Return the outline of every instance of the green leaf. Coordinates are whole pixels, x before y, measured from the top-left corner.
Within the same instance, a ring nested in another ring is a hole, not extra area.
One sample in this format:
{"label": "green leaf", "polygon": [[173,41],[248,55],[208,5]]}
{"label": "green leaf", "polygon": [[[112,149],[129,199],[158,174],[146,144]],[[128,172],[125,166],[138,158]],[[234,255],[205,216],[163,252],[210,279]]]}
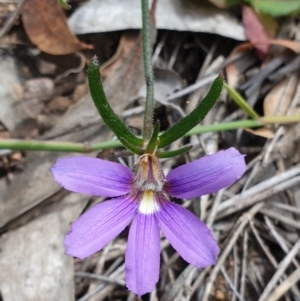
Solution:
{"label": "green leaf", "polygon": [[257,11],[268,14],[275,17],[283,16],[291,14],[292,15],[299,14],[300,12],[300,1],[298,0],[248,0],[247,2],[251,4],[251,6],[257,10]]}
{"label": "green leaf", "polygon": [[116,114],[115,114],[107,100],[103,87],[100,75],[99,68],[99,64],[95,55],[88,67],[88,79],[91,96],[98,111],[106,125],[113,131],[120,141],[125,141],[129,143],[134,146],[143,146],[145,140],[135,137],[130,131]]}
{"label": "green leaf", "polygon": [[159,121],[157,121],[154,126],[153,132],[149,142],[146,148],[146,153],[154,153],[157,148],[158,144],[158,137],[160,126]]}
{"label": "green leaf", "polygon": [[157,151],[156,154],[158,158],[169,158],[181,155],[187,152],[193,147],[192,145],[188,145],[188,146],[181,148],[177,150],[171,151]]}
{"label": "green leaf", "polygon": [[224,87],[227,91],[228,93],[238,106],[248,114],[250,118],[256,119],[260,116],[255,112],[255,110],[250,107],[246,101],[235,89],[231,88],[228,84],[224,82]]}
{"label": "green leaf", "polygon": [[121,136],[120,141],[126,149],[133,153],[134,154],[140,155],[144,154],[144,150],[140,148],[137,146],[133,145],[122,137]]}
{"label": "green leaf", "polygon": [[219,97],[222,90],[223,84],[223,79],[220,74],[215,80],[212,85],[207,95],[197,107],[187,116],[178,121],[178,122],[168,129],[159,137],[160,141],[159,148],[165,147],[183,136],[205,118],[205,117],[215,104]]}

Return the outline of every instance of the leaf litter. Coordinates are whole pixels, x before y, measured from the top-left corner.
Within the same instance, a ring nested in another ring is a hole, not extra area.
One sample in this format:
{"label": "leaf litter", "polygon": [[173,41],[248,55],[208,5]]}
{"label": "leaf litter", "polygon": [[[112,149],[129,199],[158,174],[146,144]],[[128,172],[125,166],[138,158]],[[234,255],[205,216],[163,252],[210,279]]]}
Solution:
{"label": "leaf litter", "polygon": [[[192,142],[194,147],[189,154],[162,162],[166,173],[173,167],[218,150],[234,146],[247,155],[248,171],[239,182],[215,194],[184,202],[184,206],[192,210],[209,225],[222,250],[216,265],[202,270],[193,268],[180,259],[165,239],[161,237],[161,267],[160,280],[155,291],[143,297],[144,300],[299,300],[299,262],[300,166],[299,124],[273,125],[267,129],[273,138],[259,137],[243,130],[228,131],[198,135],[180,140],[171,147],[175,149]],[[127,230],[100,252],[83,261],[65,256],[62,240],[71,222],[101,199],[61,191],[52,180],[48,169],[61,154],[40,152],[36,153],[0,151],[0,234],[1,251],[0,256],[0,293],[3,301],[18,300],[65,300],[139,300],[124,287],[124,258]],[[3,60],[10,55],[17,63],[9,67],[5,73],[12,74],[12,84],[23,84],[31,94],[16,93],[27,106],[9,106],[7,113],[0,115],[0,137],[51,139],[79,142],[104,141],[112,138],[93,106],[87,90],[85,71],[74,52],[81,51],[84,67],[96,51],[100,58],[105,89],[115,111],[123,117],[136,133],[140,133],[144,102],[135,96],[143,97],[143,72],[140,39],[137,31],[132,31],[86,34],[77,39],[66,27],[65,18],[57,14],[58,21],[68,33],[65,45],[58,40],[53,20],[38,28],[42,37],[49,36],[49,27],[55,34],[49,39],[51,54],[45,54],[43,39],[32,41],[38,47],[33,49],[29,41],[24,45],[1,44],[0,55]],[[154,66],[163,70],[163,76],[158,76],[159,84],[155,114],[165,129],[193,107],[206,91],[210,76],[227,68],[227,76],[233,78],[234,86],[262,116],[299,114],[299,75],[296,62],[299,58],[299,41],[291,39],[288,35],[266,41],[267,44],[283,45],[295,52],[271,46],[265,61],[258,60],[256,52],[250,49],[254,45],[242,46],[237,41],[211,34],[159,30],[154,49]],[[204,124],[243,119],[245,115],[224,92]],[[133,168],[134,158],[113,158],[109,150],[93,154],[102,158],[120,161]],[[27,37],[20,23],[15,22],[6,37],[16,33]],[[20,110],[14,123],[7,123],[6,114],[13,116]],[[39,94],[49,80],[49,95]],[[48,62],[52,67],[40,68],[40,61]],[[76,2],[69,1],[70,5],[76,12]],[[176,94],[190,88],[190,94]],[[44,128],[41,119],[48,121],[48,127]],[[200,83],[198,90],[194,91],[191,86]],[[7,102],[8,96],[4,96],[0,106]],[[234,77],[231,73],[229,66],[234,66]],[[240,50],[230,55],[236,46]],[[30,104],[40,108],[34,111]],[[33,36],[27,32],[30,41]],[[33,4],[32,9],[40,7]],[[94,44],[95,50],[88,46]]]}
{"label": "leaf litter", "polygon": [[53,55],[64,55],[76,52],[85,49],[92,49],[93,46],[82,42],[75,37],[71,32],[67,24],[62,8],[56,0],[43,1],[27,0],[23,4],[21,13],[22,15],[22,20],[24,28],[29,38],[40,50]]}

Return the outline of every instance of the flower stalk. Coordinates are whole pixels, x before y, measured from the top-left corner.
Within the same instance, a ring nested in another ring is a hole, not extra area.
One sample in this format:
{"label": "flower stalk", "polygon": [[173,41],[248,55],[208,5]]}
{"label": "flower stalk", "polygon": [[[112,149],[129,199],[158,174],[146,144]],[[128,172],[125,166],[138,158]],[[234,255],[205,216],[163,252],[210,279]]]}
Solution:
{"label": "flower stalk", "polygon": [[152,55],[152,51],[151,34],[150,26],[149,5],[148,0],[141,0],[142,14],[142,31],[143,49],[144,67],[146,87],[146,98],[144,118],[143,127],[143,131],[142,135],[145,140],[149,140],[151,137],[153,125],[154,96],[154,84],[152,63],[151,59]]}

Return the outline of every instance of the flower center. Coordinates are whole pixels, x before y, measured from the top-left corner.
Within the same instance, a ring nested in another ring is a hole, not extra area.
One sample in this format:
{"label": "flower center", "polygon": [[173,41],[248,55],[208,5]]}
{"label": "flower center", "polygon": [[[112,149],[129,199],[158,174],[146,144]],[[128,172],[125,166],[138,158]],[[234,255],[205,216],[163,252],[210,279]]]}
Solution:
{"label": "flower center", "polygon": [[153,154],[147,154],[142,155],[137,162],[137,167],[133,182],[133,192],[139,196],[139,205],[138,209],[140,213],[145,214],[152,214],[160,210],[160,195],[163,194],[163,190],[165,179],[161,165],[157,157]]}
{"label": "flower center", "polygon": [[160,207],[154,191],[150,190],[147,190],[143,192],[141,200],[138,209],[140,213],[145,214],[152,214],[158,211],[159,211]]}

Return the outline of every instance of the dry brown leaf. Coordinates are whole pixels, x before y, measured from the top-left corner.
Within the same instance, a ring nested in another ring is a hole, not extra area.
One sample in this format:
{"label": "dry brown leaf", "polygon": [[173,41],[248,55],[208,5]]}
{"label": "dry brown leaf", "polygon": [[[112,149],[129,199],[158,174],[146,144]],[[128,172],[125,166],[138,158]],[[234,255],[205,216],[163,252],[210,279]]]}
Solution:
{"label": "dry brown leaf", "polygon": [[[297,88],[298,81],[296,76],[292,76],[294,77],[283,80],[276,85],[267,95],[264,100],[263,106],[264,112],[264,116],[284,116],[289,108],[296,88]],[[268,139],[270,138],[274,138],[274,133],[266,127],[255,129],[256,130],[250,129],[246,129],[244,130],[255,135],[263,137]],[[294,122],[296,121],[291,119],[290,122]]]}
{"label": "dry brown leaf", "polygon": [[270,130],[267,128],[262,128],[254,130],[253,129],[245,128],[247,129],[243,129],[247,132],[253,134],[257,136],[259,136],[269,139],[274,138],[274,133]]}
{"label": "dry brown leaf", "polygon": [[263,103],[264,116],[273,116],[278,115],[282,116],[286,114],[288,109],[290,105],[296,88],[297,88],[298,82],[297,78],[294,75],[292,78],[288,78],[281,81],[271,89],[271,90],[266,96]]}
{"label": "dry brown leaf", "polygon": [[250,49],[257,45],[269,44],[273,45],[282,46],[287,48],[297,53],[300,53],[300,43],[295,41],[288,40],[282,39],[268,39],[270,40],[258,41],[254,43],[248,42],[239,45],[233,50],[231,54],[239,52]]}
{"label": "dry brown leaf", "polygon": [[111,104],[115,102],[115,99],[123,99],[129,101],[128,99],[124,98],[124,96],[130,94],[132,95],[132,91],[130,92],[128,91],[132,90],[132,85],[129,80],[130,79],[142,84],[144,80],[144,77],[139,78],[134,75],[139,73],[139,77],[143,73],[143,69],[135,69],[140,66],[139,62],[141,59],[141,55],[142,47],[139,33],[133,32],[128,32],[121,37],[119,45],[117,50],[114,56],[100,67],[102,77],[104,81],[108,78],[113,74],[123,74],[123,76],[114,77],[114,80],[111,81],[112,85],[110,86],[106,86],[105,89],[108,99]]}
{"label": "dry brown leaf", "polygon": [[[299,43],[295,41],[280,39],[268,39],[270,40],[260,41],[253,43],[249,42],[243,43],[234,48],[230,54],[230,56],[232,56],[240,52],[242,52],[252,48],[258,45],[262,45],[265,44],[281,46],[285,47],[295,52],[296,53],[300,53],[300,43]],[[237,71],[233,62],[226,67],[227,80],[228,84],[232,87],[236,87],[238,77],[237,75]]]}
{"label": "dry brown leaf", "polygon": [[57,0],[26,0],[22,9],[22,19],[25,30],[29,38],[40,50],[53,55],[64,55],[73,53],[85,49],[92,49],[93,46],[81,42],[73,35],[68,26],[62,9]]}

